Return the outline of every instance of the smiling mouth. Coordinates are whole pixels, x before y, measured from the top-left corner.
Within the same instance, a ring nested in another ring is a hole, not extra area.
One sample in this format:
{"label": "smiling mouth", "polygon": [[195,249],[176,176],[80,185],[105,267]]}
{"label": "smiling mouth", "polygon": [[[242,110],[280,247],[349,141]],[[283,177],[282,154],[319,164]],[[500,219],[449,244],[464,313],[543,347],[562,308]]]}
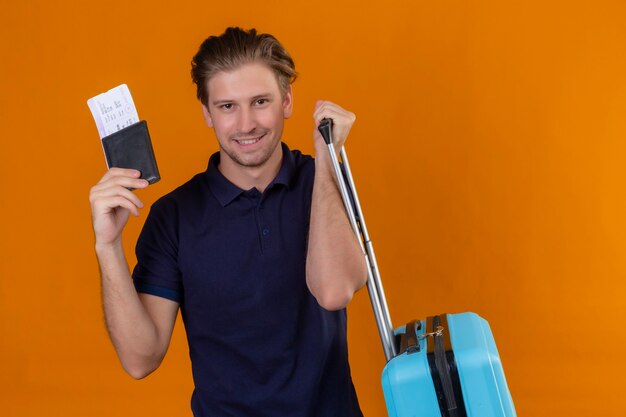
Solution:
{"label": "smiling mouth", "polygon": [[234,139],[239,145],[244,145],[242,146],[250,145],[254,144],[261,140],[265,135],[266,134],[264,134],[257,137],[248,138],[244,138]]}

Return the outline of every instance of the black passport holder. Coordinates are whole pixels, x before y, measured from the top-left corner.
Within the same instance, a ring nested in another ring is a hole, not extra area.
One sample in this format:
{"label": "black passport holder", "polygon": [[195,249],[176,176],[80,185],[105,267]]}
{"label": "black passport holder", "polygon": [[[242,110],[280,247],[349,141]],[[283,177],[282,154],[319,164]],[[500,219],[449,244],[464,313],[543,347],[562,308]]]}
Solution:
{"label": "black passport holder", "polygon": [[151,184],[160,180],[160,177],[146,122],[142,120],[103,138],[102,142],[107,163],[109,168],[115,167],[135,169],[141,172],[141,178],[146,180]]}

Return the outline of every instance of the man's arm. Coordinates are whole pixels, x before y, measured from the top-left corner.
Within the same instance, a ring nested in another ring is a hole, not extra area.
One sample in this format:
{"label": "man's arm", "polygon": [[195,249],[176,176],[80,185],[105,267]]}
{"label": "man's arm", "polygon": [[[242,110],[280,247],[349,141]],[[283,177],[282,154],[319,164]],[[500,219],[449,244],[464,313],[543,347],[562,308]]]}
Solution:
{"label": "man's arm", "polygon": [[96,250],[101,272],[103,305],[106,325],[113,344],[124,369],[134,378],[143,378],[158,368],[168,348],[178,309],[178,303],[162,298],[145,294],[138,294],[134,287],[122,246],[121,233],[131,213],[138,216],[143,203],[127,188],[144,188],[148,185],[147,181],[139,179],[139,173],[134,170],[112,168],[90,192],[93,225],[96,241]]}
{"label": "man's arm", "polygon": [[365,256],[348,220],[338,187],[327,146],[316,128],[324,117],[333,119],[333,139],[337,150],[341,149],[356,118],[353,114],[330,102],[318,102],[314,113],[315,125],[314,136],[316,151],[314,184],[312,198],[306,270],[306,276],[308,288],[321,306],[327,310],[338,310],[346,307],[356,291],[365,284],[367,277]]}

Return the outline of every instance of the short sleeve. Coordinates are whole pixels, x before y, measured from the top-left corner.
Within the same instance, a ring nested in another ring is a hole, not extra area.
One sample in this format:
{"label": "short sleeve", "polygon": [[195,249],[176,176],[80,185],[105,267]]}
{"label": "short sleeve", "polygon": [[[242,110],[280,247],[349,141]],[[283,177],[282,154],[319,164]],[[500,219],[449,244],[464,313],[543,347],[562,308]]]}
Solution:
{"label": "short sleeve", "polygon": [[181,274],[178,265],[178,213],[176,202],[172,199],[164,197],[153,204],[136,244],[136,251],[137,263],[132,274],[134,283],[138,292],[146,293],[165,298],[181,303],[182,299],[182,287]]}

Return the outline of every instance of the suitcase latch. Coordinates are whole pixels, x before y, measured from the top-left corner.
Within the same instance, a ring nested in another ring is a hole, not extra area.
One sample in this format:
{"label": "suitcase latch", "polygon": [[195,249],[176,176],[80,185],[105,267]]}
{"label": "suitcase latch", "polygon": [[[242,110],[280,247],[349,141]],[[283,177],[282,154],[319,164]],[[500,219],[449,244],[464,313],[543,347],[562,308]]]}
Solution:
{"label": "suitcase latch", "polygon": [[428,337],[443,336],[444,327],[442,326],[437,326],[437,327],[434,332],[425,333],[420,335],[418,335],[418,339],[424,339]]}

